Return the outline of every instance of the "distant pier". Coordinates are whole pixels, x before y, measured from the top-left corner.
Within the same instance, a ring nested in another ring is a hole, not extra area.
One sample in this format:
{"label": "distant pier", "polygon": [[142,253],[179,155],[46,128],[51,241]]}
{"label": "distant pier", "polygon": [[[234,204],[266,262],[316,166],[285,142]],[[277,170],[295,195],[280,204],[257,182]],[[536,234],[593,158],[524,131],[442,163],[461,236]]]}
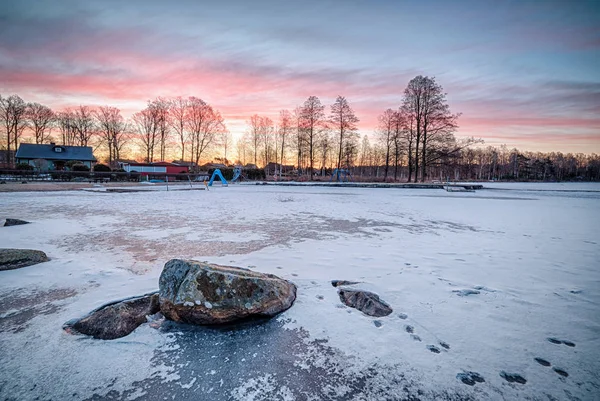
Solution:
{"label": "distant pier", "polygon": [[446,189],[446,187],[460,188],[467,191],[479,190],[485,188],[480,184],[463,184],[423,183],[378,183],[346,182],[342,183],[338,182],[300,182],[282,181],[264,182],[255,182],[254,185],[288,186],[311,186],[334,187],[359,188],[391,188],[424,189]]}

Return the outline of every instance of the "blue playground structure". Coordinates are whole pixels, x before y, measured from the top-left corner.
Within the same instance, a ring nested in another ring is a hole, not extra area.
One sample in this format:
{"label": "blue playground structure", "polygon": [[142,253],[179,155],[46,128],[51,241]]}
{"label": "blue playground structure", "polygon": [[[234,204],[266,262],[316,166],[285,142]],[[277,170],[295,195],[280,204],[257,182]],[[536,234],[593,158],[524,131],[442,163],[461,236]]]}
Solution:
{"label": "blue playground structure", "polygon": [[212,186],[213,182],[217,176],[219,177],[221,181],[223,186],[227,186],[228,184],[226,180],[223,176],[220,170],[221,169],[215,169],[209,181],[208,186]]}
{"label": "blue playground structure", "polygon": [[330,182],[335,179],[335,181],[342,182],[349,182],[352,177],[351,176],[350,172],[346,169],[338,169],[336,168],[333,172],[333,173],[329,181]]}
{"label": "blue playground structure", "polygon": [[235,167],[234,169],[234,173],[233,177],[231,181],[232,183],[237,181],[240,177],[242,172],[242,168],[240,167]]}

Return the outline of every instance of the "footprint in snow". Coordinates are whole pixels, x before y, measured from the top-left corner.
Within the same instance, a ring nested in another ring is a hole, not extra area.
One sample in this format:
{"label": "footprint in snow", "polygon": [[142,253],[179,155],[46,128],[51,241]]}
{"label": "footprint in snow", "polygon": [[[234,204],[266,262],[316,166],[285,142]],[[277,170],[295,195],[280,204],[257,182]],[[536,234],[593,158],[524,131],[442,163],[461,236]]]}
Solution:
{"label": "footprint in snow", "polygon": [[411,337],[414,340],[420,342],[422,341],[420,337],[418,335],[414,334],[412,334]]}
{"label": "footprint in snow", "polygon": [[552,366],[550,365],[552,364],[548,361],[544,359],[537,357],[533,359],[539,364],[546,367]]}
{"label": "footprint in snow", "polygon": [[321,295],[317,295],[316,298],[320,300],[323,300],[324,298],[325,297]]}
{"label": "footprint in snow", "polygon": [[439,354],[441,352],[439,348],[433,345],[427,345],[426,348],[430,351],[434,353]]}
{"label": "footprint in snow", "polygon": [[373,321],[373,322],[375,326],[375,327],[379,328],[384,324],[381,321],[377,320]]}
{"label": "footprint in snow", "polygon": [[546,340],[554,344],[562,344],[566,345],[570,347],[575,347],[576,345],[576,344],[570,341],[566,340],[562,340],[552,337],[550,337]]}
{"label": "footprint in snow", "polygon": [[500,371],[500,376],[508,382],[511,383],[515,382],[521,384],[526,384],[527,380],[521,375],[516,373],[508,373],[504,371]]}
{"label": "footprint in snow", "polygon": [[399,318],[403,320],[407,319],[408,316],[404,313],[400,313],[398,316]]}
{"label": "footprint in snow", "polygon": [[459,296],[463,297],[467,296],[480,294],[480,291],[476,290],[468,289],[464,289],[462,290],[453,290],[452,292],[457,294]]}
{"label": "footprint in snow", "polygon": [[463,383],[468,385],[473,386],[477,383],[481,383],[485,382],[485,379],[479,373],[471,371],[466,371],[462,373],[458,373],[456,377],[458,379]]}
{"label": "footprint in snow", "polygon": [[563,377],[568,377],[569,375],[565,370],[555,367],[552,369],[558,374]]}
{"label": "footprint in snow", "polygon": [[407,325],[406,324],[405,329],[406,332],[411,334],[414,333],[414,329],[413,326]]}
{"label": "footprint in snow", "polygon": [[450,345],[443,341],[440,341],[439,344],[441,346],[445,349],[448,350],[450,349]]}

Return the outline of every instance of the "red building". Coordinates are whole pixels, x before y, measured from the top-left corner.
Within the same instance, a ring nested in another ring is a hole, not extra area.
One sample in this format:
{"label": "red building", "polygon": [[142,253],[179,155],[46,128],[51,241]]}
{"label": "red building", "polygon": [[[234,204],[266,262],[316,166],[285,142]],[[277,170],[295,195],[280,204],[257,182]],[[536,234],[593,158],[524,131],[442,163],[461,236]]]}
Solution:
{"label": "red building", "polygon": [[153,163],[120,163],[122,168],[127,172],[137,172],[144,176],[155,176],[153,177],[164,179],[166,175],[175,174],[189,174],[189,166],[166,162],[155,162]]}

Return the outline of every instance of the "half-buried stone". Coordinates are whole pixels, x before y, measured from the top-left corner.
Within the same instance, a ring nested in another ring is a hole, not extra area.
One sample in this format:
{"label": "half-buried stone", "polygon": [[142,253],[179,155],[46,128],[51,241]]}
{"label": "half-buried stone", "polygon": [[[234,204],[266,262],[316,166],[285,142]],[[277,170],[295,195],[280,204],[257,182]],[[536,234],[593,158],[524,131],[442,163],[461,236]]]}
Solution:
{"label": "half-buried stone", "polygon": [[9,226],[13,226],[20,225],[30,224],[30,222],[18,219],[7,218],[5,221],[4,225],[5,227]]}
{"label": "half-buried stone", "polygon": [[112,302],[108,304],[101,306],[82,318],[69,321],[63,326],[64,330],[71,333],[78,333],[88,335],[98,339],[110,340],[123,337],[129,334],[142,324],[147,322],[147,316],[160,312],[158,292],[155,292],[147,294]]}
{"label": "half-buried stone", "polygon": [[14,249],[8,248],[6,249],[0,249],[0,271],[16,269],[29,266],[48,261],[49,260],[47,256],[43,251],[26,249]]}
{"label": "half-buried stone", "polygon": [[357,309],[365,314],[369,316],[380,317],[387,316],[393,312],[392,308],[387,303],[380,299],[378,295],[374,293],[366,291],[342,288],[337,291],[341,301],[348,306]]}
{"label": "half-buried stone", "polygon": [[241,268],[211,264],[192,260],[173,259],[166,263],[159,280],[160,308],[165,318],[179,322],[201,325],[221,324],[254,317],[271,317],[290,308],[296,297],[296,286],[292,283],[271,274],[265,274]]}

